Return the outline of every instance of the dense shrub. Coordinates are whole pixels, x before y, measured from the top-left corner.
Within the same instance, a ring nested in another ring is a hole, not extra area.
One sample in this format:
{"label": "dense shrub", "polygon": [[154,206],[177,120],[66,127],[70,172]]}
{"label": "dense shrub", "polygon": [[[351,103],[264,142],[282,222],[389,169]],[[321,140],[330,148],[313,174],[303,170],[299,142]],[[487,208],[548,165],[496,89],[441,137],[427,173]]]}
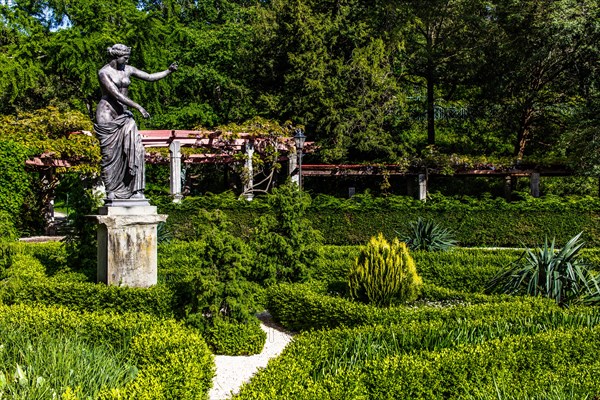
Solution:
{"label": "dense shrub", "polygon": [[263,309],[263,289],[248,278],[251,268],[251,254],[247,245],[240,239],[213,227],[206,230],[204,239],[192,242],[174,242],[159,247],[158,258],[158,269],[159,281],[172,290],[175,295],[175,309],[179,311],[178,317],[185,318],[196,314],[195,323],[201,329],[212,324],[213,318],[224,318],[242,322],[253,318],[254,313]]}
{"label": "dense shrub", "polygon": [[406,302],[413,301],[418,296],[422,282],[417,273],[415,263],[408,250],[406,244],[394,239],[390,244],[380,233],[377,237],[373,237],[360,253],[348,275],[350,293],[353,298],[381,306],[387,306],[394,302]]}
{"label": "dense shrub", "polygon": [[21,227],[21,214],[23,210],[25,199],[30,191],[29,183],[30,181],[29,175],[25,169],[25,161],[27,160],[29,150],[21,144],[15,142],[2,139],[0,142],[0,239],[15,239],[15,227]]}
{"label": "dense shrub", "polygon": [[61,307],[36,305],[35,307],[21,304],[12,306],[0,305],[0,327],[18,329],[24,332],[71,335],[91,343],[100,343],[117,348],[130,348],[128,358],[140,369],[134,380],[122,388],[108,389],[98,396],[103,399],[202,399],[206,397],[214,370],[212,357],[203,339],[195,333],[172,320],[165,320],[140,313],[125,313],[127,314],[77,312]]}
{"label": "dense shrub", "polygon": [[[340,326],[356,326],[370,324],[384,324],[399,323],[408,320],[445,320],[450,318],[465,317],[473,318],[478,316],[503,314],[508,309],[512,309],[525,315],[533,310],[540,308],[557,307],[553,302],[546,299],[532,298],[522,298],[514,296],[496,296],[470,295],[481,304],[468,305],[469,295],[462,295],[464,304],[443,308],[438,305],[417,307],[408,307],[404,306],[385,308],[357,303],[340,297],[336,297],[317,292],[313,286],[305,284],[281,284],[268,289],[267,307],[274,318],[287,328],[295,331],[315,329],[334,328]],[[454,293],[443,289],[440,294],[451,298]],[[437,292],[424,290],[431,295]],[[488,299],[488,303],[481,301]]]}
{"label": "dense shrub", "polygon": [[101,395],[100,399],[140,398],[165,399],[205,399],[208,391],[212,384],[213,368],[213,359],[203,338],[195,333],[187,331],[176,325],[170,324],[155,325],[150,330],[141,333],[132,339],[131,350],[132,356],[138,363],[140,371],[136,379],[122,389],[112,390],[105,395]]}
{"label": "dense shrub", "polygon": [[211,327],[207,328],[203,335],[209,346],[214,353],[233,356],[257,354],[261,352],[266,340],[266,334],[261,328],[258,319],[250,319],[245,323],[233,322],[222,319],[216,319]]}
{"label": "dense shrub", "polygon": [[37,259],[44,267],[47,275],[52,275],[67,268],[67,263],[66,259],[67,255],[65,247],[62,242],[54,242],[34,243],[20,242],[10,242],[0,243],[0,269],[4,269],[11,265],[13,256],[21,254],[24,255],[29,255]]}
{"label": "dense shrub", "polygon": [[315,257],[318,247],[322,240],[320,232],[312,228],[312,224],[305,216],[306,210],[310,204],[310,196],[301,190],[294,184],[289,183],[273,190],[273,194],[267,196],[266,200],[272,213],[265,213],[258,218],[252,239],[252,243],[255,248],[255,262],[253,268],[253,278],[258,282],[268,284],[299,281],[307,276],[307,270]]}
{"label": "dense shrub", "polygon": [[498,272],[517,261],[522,254],[522,250],[502,250],[466,249],[455,248],[447,252],[412,252],[413,256],[419,268],[419,272],[425,282],[455,290],[473,293],[483,293],[493,278]]}
{"label": "dense shrub", "polygon": [[16,239],[19,237],[19,233],[15,225],[15,221],[10,213],[4,210],[0,210],[0,241],[11,241]]}

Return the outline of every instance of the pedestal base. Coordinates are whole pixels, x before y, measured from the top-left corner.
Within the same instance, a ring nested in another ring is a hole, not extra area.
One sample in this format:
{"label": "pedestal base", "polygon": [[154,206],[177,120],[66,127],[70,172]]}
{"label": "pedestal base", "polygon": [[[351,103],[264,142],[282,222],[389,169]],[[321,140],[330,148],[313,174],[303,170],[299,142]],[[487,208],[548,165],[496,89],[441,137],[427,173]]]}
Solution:
{"label": "pedestal base", "polygon": [[111,206],[101,208],[96,218],[99,224],[97,236],[98,242],[98,255],[97,274],[98,282],[103,282],[109,285],[114,285],[136,287],[149,287],[157,283],[157,224],[166,220],[167,215],[157,215],[155,206]]}

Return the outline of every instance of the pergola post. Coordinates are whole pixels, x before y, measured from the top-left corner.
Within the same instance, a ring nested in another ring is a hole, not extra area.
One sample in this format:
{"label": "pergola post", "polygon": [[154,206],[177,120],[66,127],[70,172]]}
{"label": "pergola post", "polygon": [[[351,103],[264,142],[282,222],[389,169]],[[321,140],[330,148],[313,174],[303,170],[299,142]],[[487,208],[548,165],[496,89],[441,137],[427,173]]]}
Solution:
{"label": "pergola post", "polygon": [[540,187],[539,189],[540,181],[540,173],[538,172],[532,172],[530,176],[530,189],[531,195],[535,198],[541,197],[540,196]]}
{"label": "pergola post", "polygon": [[425,202],[426,201],[427,193],[427,175],[425,174],[419,174],[418,177],[419,190],[418,195],[418,200]]}
{"label": "pergola post", "polygon": [[181,155],[181,145],[180,141],[174,141],[169,144],[170,160],[170,193],[173,197],[173,202],[176,203],[180,202],[183,196],[182,195]]}
{"label": "pergola post", "polygon": [[299,186],[300,181],[299,183],[298,159],[296,153],[292,154],[288,154],[288,162],[289,160],[288,168],[288,172],[292,183],[293,183]]}
{"label": "pergola post", "polygon": [[504,178],[504,196],[506,200],[506,201],[510,201],[512,196],[513,183],[513,179],[511,175],[506,175]]}
{"label": "pergola post", "polygon": [[253,189],[254,185],[253,180],[253,165],[252,161],[254,150],[254,144],[253,140],[247,140],[245,148],[245,155],[246,157],[245,166],[242,179],[244,183],[244,196],[246,200],[251,201],[253,200]]}

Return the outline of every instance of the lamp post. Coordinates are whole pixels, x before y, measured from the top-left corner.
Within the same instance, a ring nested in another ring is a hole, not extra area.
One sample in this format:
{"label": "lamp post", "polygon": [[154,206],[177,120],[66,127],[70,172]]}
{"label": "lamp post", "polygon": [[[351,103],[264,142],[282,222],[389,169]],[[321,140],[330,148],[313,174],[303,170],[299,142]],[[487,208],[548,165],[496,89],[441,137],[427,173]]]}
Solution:
{"label": "lamp post", "polygon": [[302,190],[302,153],[306,137],[301,129],[296,129],[294,137],[295,145],[297,153],[297,159],[299,175],[298,185],[300,190]]}

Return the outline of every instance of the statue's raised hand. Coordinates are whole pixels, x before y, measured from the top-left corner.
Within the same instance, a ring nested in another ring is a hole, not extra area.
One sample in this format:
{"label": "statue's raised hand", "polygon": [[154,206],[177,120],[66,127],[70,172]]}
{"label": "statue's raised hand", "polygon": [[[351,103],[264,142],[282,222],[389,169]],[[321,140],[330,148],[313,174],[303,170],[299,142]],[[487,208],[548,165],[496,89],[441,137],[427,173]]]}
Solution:
{"label": "statue's raised hand", "polygon": [[177,70],[178,68],[178,64],[175,62],[173,62],[168,68],[169,71],[173,72]]}

